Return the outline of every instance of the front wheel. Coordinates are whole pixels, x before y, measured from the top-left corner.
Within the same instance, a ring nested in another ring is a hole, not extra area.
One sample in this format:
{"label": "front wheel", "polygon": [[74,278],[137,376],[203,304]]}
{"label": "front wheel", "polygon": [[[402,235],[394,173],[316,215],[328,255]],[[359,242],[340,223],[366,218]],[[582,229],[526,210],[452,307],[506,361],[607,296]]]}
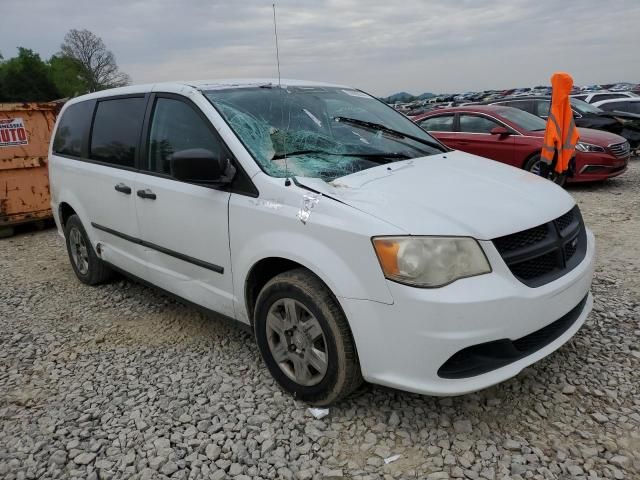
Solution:
{"label": "front wheel", "polygon": [[361,384],[362,379],[354,341],[344,314],[329,290],[317,277],[302,268],[279,274],[268,282],[259,294],[256,304],[254,326],[257,343],[263,358],[271,374],[283,388],[297,398],[317,406],[325,406],[343,399]]}
{"label": "front wheel", "polygon": [[[544,170],[543,161],[540,154],[531,157],[525,162],[524,169],[536,175],[540,176],[544,176]],[[552,181],[562,187],[566,182],[566,174],[559,175],[554,171],[548,173],[546,177],[548,180]]]}

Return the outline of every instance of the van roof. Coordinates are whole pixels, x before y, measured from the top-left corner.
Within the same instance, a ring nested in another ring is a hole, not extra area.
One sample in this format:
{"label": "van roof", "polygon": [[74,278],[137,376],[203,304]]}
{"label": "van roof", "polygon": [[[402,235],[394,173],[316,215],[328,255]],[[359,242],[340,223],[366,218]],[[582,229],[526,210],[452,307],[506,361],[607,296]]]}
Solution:
{"label": "van roof", "polygon": [[[245,87],[267,85],[278,85],[278,78],[242,78],[240,79],[226,79],[183,81],[153,83],[133,85],[104,90],[80,96],[73,99],[70,103],[109,96],[145,93],[155,91],[162,91],[164,86],[168,91],[174,91],[178,88],[191,88],[199,90],[209,90],[238,87]],[[280,84],[288,86],[306,86],[348,88],[354,88],[347,86],[322,82],[291,79],[281,79]]]}

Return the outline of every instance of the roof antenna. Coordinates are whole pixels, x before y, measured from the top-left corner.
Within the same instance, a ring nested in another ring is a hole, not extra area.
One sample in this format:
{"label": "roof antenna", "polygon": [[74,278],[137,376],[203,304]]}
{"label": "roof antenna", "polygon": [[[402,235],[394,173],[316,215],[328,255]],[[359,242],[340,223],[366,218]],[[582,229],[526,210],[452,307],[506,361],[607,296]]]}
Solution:
{"label": "roof antenna", "polygon": [[276,7],[275,3],[272,4],[273,10],[274,32],[275,37],[276,55],[277,62],[278,80],[278,87],[282,86],[281,85],[281,81],[280,66],[279,58],[278,37],[277,31],[276,12]]}
{"label": "roof antenna", "polygon": [[[277,31],[276,8],[275,2],[272,4],[273,10],[274,33],[275,39],[276,54],[278,77],[278,88],[281,95],[282,95],[281,82],[281,78],[279,56],[278,36]],[[286,131],[283,140],[284,153],[285,173],[285,186],[291,186],[291,181],[288,172],[288,165],[286,153]],[[283,98],[281,103],[282,113],[282,117],[284,117],[284,100]],[[288,126],[287,131],[288,133]]]}

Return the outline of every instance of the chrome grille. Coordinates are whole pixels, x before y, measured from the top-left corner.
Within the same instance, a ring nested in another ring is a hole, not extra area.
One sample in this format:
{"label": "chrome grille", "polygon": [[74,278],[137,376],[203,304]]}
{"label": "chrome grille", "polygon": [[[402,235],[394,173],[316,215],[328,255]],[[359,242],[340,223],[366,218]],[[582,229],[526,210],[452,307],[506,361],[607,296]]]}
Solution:
{"label": "chrome grille", "polygon": [[621,142],[623,143],[613,144],[609,145],[609,148],[614,155],[619,158],[627,158],[630,154],[630,146],[629,142]]}

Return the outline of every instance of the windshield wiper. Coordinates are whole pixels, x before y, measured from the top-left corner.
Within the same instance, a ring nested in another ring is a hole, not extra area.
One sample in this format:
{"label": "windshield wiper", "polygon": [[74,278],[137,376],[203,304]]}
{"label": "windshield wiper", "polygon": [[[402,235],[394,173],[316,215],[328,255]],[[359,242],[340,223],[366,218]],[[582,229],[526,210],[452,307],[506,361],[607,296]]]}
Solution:
{"label": "windshield wiper", "polygon": [[[361,157],[374,160],[375,159],[407,159],[414,158],[409,155],[403,153],[391,152],[350,152],[342,153],[319,150],[299,150],[301,151],[286,152],[288,153],[274,155],[270,160],[277,160],[289,157],[310,154],[317,154],[348,157]],[[384,164],[388,162],[380,162]]]}
{"label": "windshield wiper", "polygon": [[[348,117],[337,116],[333,118],[335,121],[360,127],[366,129],[378,132],[382,132],[395,137],[409,139],[428,146],[433,147],[439,150],[442,150],[442,146],[435,142],[428,140],[403,132],[389,128],[381,124]],[[421,150],[416,148],[418,150],[424,153],[429,153]]]}

